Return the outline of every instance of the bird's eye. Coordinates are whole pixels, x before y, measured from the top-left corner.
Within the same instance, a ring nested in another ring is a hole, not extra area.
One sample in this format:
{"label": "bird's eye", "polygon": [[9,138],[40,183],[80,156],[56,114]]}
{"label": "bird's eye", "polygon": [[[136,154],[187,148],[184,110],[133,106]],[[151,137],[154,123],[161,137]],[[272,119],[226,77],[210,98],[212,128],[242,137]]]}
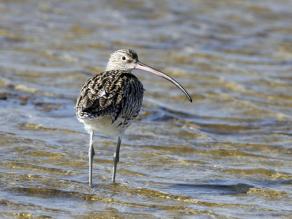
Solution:
{"label": "bird's eye", "polygon": [[123,55],[122,60],[126,60],[126,57],[124,56]]}

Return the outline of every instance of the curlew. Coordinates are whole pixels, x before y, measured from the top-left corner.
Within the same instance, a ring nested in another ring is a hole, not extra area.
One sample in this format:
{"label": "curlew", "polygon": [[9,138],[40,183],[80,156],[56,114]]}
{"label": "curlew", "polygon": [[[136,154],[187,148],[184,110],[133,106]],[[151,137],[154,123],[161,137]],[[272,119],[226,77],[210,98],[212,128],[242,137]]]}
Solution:
{"label": "curlew", "polygon": [[89,186],[92,187],[92,172],[93,158],[95,154],[93,143],[93,136],[95,131],[99,132],[106,135],[117,137],[117,144],[113,159],[112,182],[115,183],[117,165],[119,161],[119,155],[121,143],[121,139],[127,127],[129,127],[133,119],[137,117],[140,111],[142,104],[144,90],[142,84],[136,76],[132,74],[133,70],[138,69],[155,74],[156,75],[164,78],[176,85],[186,96],[191,103],[192,101],[190,96],[183,86],[179,84],[176,80],[162,72],[155,69],[140,62],[136,52],[130,49],[114,51],[110,57],[105,71],[94,76],[85,83],[82,88],[76,104],[76,115],[78,120],[83,123],[90,136],[89,141],[89,149],[88,153],[89,159]]}

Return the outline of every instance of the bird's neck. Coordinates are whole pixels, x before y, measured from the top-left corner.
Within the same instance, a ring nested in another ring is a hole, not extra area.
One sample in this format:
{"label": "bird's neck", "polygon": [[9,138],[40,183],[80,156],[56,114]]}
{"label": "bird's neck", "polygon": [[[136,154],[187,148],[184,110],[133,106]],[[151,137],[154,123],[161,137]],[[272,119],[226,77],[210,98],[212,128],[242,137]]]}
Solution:
{"label": "bird's neck", "polygon": [[105,70],[107,71],[116,70],[115,67],[115,66],[108,64],[107,65]]}
{"label": "bird's neck", "polygon": [[121,66],[117,66],[110,64],[111,65],[108,64],[105,70],[108,71],[116,70],[117,71],[126,71],[130,73],[132,73],[132,69],[127,69],[119,67]]}

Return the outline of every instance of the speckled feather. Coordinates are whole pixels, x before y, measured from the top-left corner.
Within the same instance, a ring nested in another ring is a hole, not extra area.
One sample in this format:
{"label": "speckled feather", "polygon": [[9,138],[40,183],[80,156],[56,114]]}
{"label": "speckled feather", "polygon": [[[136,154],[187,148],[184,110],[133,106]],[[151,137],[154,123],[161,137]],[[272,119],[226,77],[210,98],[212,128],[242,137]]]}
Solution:
{"label": "speckled feather", "polygon": [[100,73],[87,81],[82,88],[76,104],[76,114],[79,119],[93,119],[99,117],[110,116],[113,124],[118,118],[122,121],[120,125],[127,126],[129,120],[131,120],[139,114],[142,104],[144,90],[142,83],[138,80],[136,76],[127,71],[119,70],[113,70]]}

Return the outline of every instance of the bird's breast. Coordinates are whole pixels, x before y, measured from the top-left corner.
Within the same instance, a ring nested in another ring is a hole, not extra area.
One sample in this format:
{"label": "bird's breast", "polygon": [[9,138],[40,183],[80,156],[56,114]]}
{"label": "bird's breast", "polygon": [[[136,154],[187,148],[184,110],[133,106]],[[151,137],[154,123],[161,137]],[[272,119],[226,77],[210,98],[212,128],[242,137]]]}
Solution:
{"label": "bird's breast", "polygon": [[86,119],[82,118],[78,118],[79,121],[84,124],[85,129],[89,132],[92,131],[90,130],[96,131],[105,135],[114,136],[119,136],[123,135],[126,129],[130,126],[131,122],[132,121],[126,120],[123,118],[119,117],[114,121],[112,121],[112,117],[108,115],[104,115],[106,116],[102,116],[94,118]]}

